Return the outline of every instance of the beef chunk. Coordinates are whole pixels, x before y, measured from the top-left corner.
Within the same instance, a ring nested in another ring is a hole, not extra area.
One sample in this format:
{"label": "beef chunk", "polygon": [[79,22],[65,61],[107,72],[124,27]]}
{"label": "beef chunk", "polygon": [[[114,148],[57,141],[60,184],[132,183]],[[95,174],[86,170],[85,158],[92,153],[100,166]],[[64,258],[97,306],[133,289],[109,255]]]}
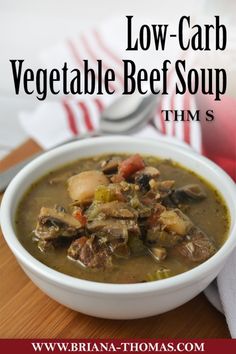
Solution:
{"label": "beef chunk", "polygon": [[212,256],[216,251],[216,248],[212,241],[211,241],[205,233],[198,228],[194,227],[191,231],[189,237],[184,241],[175,247],[178,254],[190,261],[193,262],[202,262],[206,260]]}
{"label": "beef chunk", "polygon": [[112,262],[111,251],[107,243],[99,239],[95,236],[89,237],[89,238],[84,236],[72,242],[72,243],[68,250],[68,257],[72,259],[80,262],[83,266],[94,269],[103,269],[112,267]]}

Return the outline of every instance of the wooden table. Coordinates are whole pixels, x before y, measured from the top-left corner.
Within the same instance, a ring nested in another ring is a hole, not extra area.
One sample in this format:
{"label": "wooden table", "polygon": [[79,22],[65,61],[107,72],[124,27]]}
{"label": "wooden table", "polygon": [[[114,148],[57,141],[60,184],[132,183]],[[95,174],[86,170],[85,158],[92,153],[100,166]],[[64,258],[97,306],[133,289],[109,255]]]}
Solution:
{"label": "wooden table", "polygon": [[[226,338],[230,337],[224,316],[219,313],[207,300],[203,294],[201,294],[181,307],[164,314],[150,318],[126,321],[122,320],[107,320],[95,318],[81,314],[66,308],[51,299],[43,293],[31,282],[20,268],[11,252],[5,242],[0,232],[0,325],[0,338],[102,338],[196,338]],[[3,170],[25,157],[41,149],[35,142],[29,140],[9,156],[0,162],[0,170]]]}

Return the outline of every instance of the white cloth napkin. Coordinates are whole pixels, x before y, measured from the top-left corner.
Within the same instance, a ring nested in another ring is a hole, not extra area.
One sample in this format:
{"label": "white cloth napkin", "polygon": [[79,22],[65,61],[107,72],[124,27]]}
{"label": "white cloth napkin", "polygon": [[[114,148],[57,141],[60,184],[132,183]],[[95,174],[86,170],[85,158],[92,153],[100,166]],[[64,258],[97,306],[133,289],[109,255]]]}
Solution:
{"label": "white cloth napkin", "polygon": [[211,303],[220,311],[225,314],[226,319],[232,338],[236,338],[236,250],[234,250],[232,255],[229,258],[225,266],[218,276],[216,281],[211,284],[205,291],[205,294]]}
{"label": "white cloth napkin", "polygon": [[[164,59],[168,58],[174,62],[179,54],[178,49],[171,44],[167,46],[165,52],[150,51],[146,52],[141,51],[137,53],[125,51],[126,35],[126,25],[124,19],[113,19],[94,29],[89,29],[84,33],[78,34],[64,42],[58,44],[41,55],[44,65],[49,69],[56,67],[61,68],[66,61],[71,68],[77,67],[82,69],[83,59],[88,59],[90,64],[95,68],[97,59],[103,59],[103,69],[110,67],[115,70],[117,79],[114,84],[116,95],[107,95],[91,97],[85,95],[74,97],[57,97],[58,101],[47,101],[39,104],[37,109],[32,112],[21,112],[20,121],[25,131],[39,143],[43,148],[48,149],[71,138],[76,135],[82,134],[96,130],[99,125],[99,118],[101,111],[119,95],[123,83],[122,68],[122,59],[130,59],[134,60],[138,68],[144,67],[149,68],[159,67]],[[202,152],[201,128],[199,122],[190,122],[183,125],[172,121],[166,122],[161,113],[161,109],[194,109],[196,105],[194,96],[186,95],[181,97],[174,94],[175,78],[174,71],[170,71],[168,78],[169,95],[162,96],[161,103],[158,107],[151,125],[146,126],[143,130],[136,134],[145,137],[158,139],[162,134],[187,144],[200,153]],[[226,266],[217,278],[217,286],[215,282],[207,288],[205,294],[214,306],[220,311],[224,311],[232,337],[236,337],[236,272],[236,250],[228,261]],[[135,19],[135,29],[141,24],[148,22],[141,19]]]}

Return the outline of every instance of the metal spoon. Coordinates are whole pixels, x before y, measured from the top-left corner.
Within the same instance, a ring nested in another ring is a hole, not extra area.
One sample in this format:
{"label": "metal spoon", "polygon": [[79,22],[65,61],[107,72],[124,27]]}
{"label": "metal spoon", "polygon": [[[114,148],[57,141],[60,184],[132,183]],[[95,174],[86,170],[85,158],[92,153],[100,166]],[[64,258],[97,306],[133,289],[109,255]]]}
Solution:
{"label": "metal spoon", "polygon": [[[133,102],[128,102],[131,101],[131,97],[127,96],[123,96],[117,100],[102,113],[100,124],[100,128],[102,133],[113,134],[129,133],[138,130],[148,122],[153,114],[157,104],[157,100],[156,96],[150,94],[141,98],[141,100],[139,96],[139,103],[136,97],[135,97]],[[136,107],[131,111],[129,113],[131,103],[135,103]],[[126,114],[124,114],[124,107],[126,104]],[[118,111],[121,106],[122,108],[122,112]]]}
{"label": "metal spoon", "polygon": [[[157,96],[150,94],[143,96],[139,94],[132,94],[134,95],[121,96],[105,109],[101,115],[100,122],[100,126],[98,130],[87,134],[75,136],[73,138],[62,143],[56,146],[63,145],[70,142],[94,136],[109,134],[130,134],[130,133],[140,129],[151,119],[158,102]],[[45,152],[41,152],[33,155],[10,168],[0,174],[0,191],[4,191],[12,179],[21,169],[38,156],[43,154]]]}

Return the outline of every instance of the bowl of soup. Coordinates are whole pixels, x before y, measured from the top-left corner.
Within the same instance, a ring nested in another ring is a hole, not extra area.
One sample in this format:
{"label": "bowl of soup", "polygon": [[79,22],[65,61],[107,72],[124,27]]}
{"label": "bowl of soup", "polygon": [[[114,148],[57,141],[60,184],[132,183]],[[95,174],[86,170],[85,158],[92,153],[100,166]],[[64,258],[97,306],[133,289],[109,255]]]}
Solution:
{"label": "bowl of soup", "polygon": [[50,151],[37,158],[23,169],[12,181],[4,195],[1,207],[1,226],[6,241],[22,268],[32,281],[45,293],[60,303],[76,311],[99,317],[115,319],[130,319],[151,316],[176,308],[192,298],[205,289],[221,270],[227,258],[236,245],[235,219],[236,213],[236,191],[234,183],[227,174],[212,162],[190,150],[164,141],[116,136],[87,139],[71,143]]}

